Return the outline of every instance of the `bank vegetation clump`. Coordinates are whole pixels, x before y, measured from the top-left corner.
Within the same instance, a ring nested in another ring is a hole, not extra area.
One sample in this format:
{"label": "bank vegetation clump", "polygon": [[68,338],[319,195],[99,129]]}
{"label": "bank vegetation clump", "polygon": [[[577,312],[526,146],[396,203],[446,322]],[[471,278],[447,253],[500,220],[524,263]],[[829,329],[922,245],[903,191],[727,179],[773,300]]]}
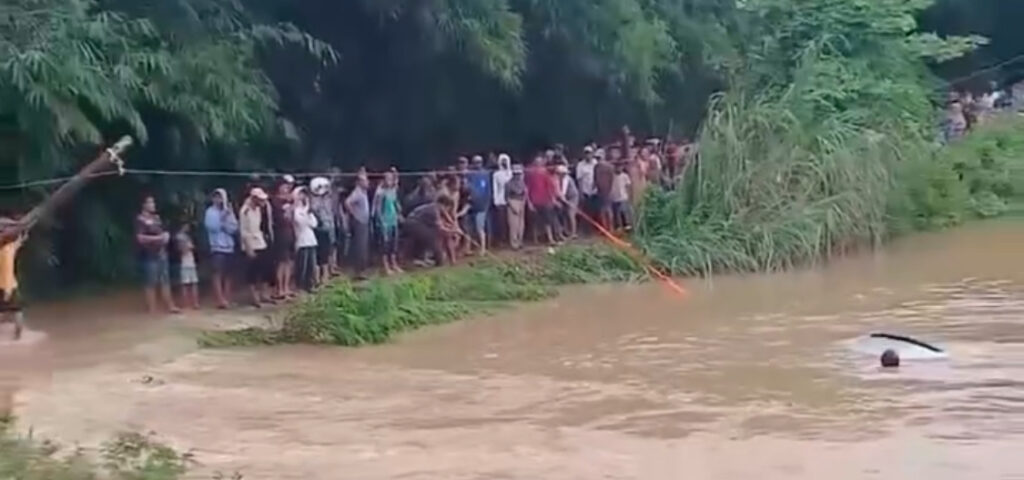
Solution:
{"label": "bank vegetation clump", "polygon": [[384,343],[400,333],[429,325],[445,323],[506,308],[516,303],[543,300],[557,295],[557,286],[581,283],[635,281],[646,277],[643,268],[624,253],[602,246],[563,247],[553,253],[510,259],[483,259],[468,265],[422,271],[395,277],[378,277],[362,283],[340,282],[334,283],[286,308],[278,328],[252,328],[220,332],[204,332],[199,344],[210,347],[265,345],[283,343],[307,343],[355,346]]}
{"label": "bank vegetation clump", "polygon": [[11,419],[6,419],[0,427],[0,478],[24,480],[175,480],[181,478],[187,470],[189,455],[181,453],[146,436],[135,433],[123,433],[101,447],[98,456],[88,455],[81,450],[68,452],[53,443],[15,434],[11,429]]}

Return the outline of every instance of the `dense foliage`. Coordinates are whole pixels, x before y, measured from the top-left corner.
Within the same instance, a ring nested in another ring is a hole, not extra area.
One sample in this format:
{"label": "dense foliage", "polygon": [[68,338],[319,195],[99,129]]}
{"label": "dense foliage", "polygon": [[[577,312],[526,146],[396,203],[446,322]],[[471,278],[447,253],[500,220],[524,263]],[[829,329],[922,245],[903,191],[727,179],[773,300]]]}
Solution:
{"label": "dense foliage", "polygon": [[[926,68],[928,64],[956,76],[979,58],[1003,59],[1016,30],[999,16],[1010,12],[996,1],[943,0],[929,11],[930,0],[831,1],[809,0],[362,0],[339,2],[322,0],[13,0],[0,7],[0,96],[0,178],[30,180],[68,174],[104,140],[129,132],[147,142],[129,158],[136,167],[211,170],[298,170],[395,164],[402,168],[438,165],[460,152],[499,149],[518,154],[556,141],[574,145],[629,123],[639,132],[704,137],[706,170],[675,208],[681,212],[702,211],[693,219],[650,217],[647,226],[702,220],[740,226],[731,210],[754,197],[786,197],[770,190],[758,171],[779,173],[789,168],[760,154],[763,146],[777,158],[792,148],[798,169],[822,169],[827,185],[808,177],[786,177],[804,189],[800,201],[834,217],[827,234],[804,235],[783,249],[804,258],[846,242],[880,237],[878,197],[851,210],[852,195],[835,196],[851,184],[861,195],[883,194],[899,169],[828,160],[839,154],[923,159],[941,90]],[[135,177],[100,180],[52,225],[52,234],[37,233],[22,261],[30,286],[112,281],[129,277],[132,270],[129,224],[142,191],[156,192],[167,218],[194,219],[194,207],[213,186],[237,186],[226,178]],[[713,168],[723,177],[737,172],[760,183],[713,192]],[[0,190],[0,203],[30,204],[43,190]],[[752,253],[746,265],[777,266],[791,262],[789,254]],[[664,260],[690,272],[703,254],[693,251]],[[814,213],[802,221],[794,210],[768,224],[816,224],[824,219]],[[650,247],[662,252],[675,247],[664,232]],[[949,61],[982,44],[967,61]],[[767,121],[793,126],[785,131],[758,123]],[[759,244],[776,245],[775,237],[760,236]],[[905,208],[914,202],[885,200]],[[731,158],[713,166],[715,155]],[[977,33],[993,37],[988,45]]]}

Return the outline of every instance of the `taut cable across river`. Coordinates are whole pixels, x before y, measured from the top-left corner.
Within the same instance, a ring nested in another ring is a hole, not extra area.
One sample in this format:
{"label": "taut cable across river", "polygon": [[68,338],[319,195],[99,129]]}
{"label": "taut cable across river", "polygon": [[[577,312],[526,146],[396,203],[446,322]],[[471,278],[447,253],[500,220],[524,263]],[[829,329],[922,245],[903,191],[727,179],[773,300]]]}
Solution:
{"label": "taut cable across river", "polygon": [[[385,346],[360,349],[293,347],[196,351],[189,334],[143,318],[109,316],[110,304],[38,307],[32,316],[49,333],[54,372],[18,392],[15,404],[20,426],[67,443],[95,446],[119,430],[147,431],[196,457],[195,478],[238,471],[247,479],[580,479],[860,479],[864,478],[991,479],[1022,478],[1024,467],[1014,459],[1024,436],[1024,337],[1019,326],[1024,308],[1024,224],[1010,221],[976,224],[949,232],[908,237],[880,251],[840,260],[826,267],[770,275],[726,276],[691,282],[687,302],[657,284],[570,287],[557,299],[496,315],[423,330]],[[869,332],[893,332],[933,342],[954,355],[937,362],[902,351],[900,369],[879,369],[877,345],[864,345]],[[224,320],[194,314],[175,321],[186,326]]]}

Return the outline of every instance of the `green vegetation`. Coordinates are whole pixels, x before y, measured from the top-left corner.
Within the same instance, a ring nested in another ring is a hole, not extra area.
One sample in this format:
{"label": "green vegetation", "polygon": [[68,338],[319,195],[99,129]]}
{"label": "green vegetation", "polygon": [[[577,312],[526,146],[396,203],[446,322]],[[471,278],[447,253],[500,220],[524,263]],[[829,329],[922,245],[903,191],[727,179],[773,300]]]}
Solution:
{"label": "green vegetation", "polygon": [[643,278],[642,269],[626,255],[606,247],[564,247],[549,255],[519,258],[514,261],[485,260],[469,265],[423,271],[404,276],[375,278],[363,284],[336,283],[287,309],[280,329],[270,330],[255,328],[223,332],[207,332],[199,339],[202,345],[210,347],[239,346],[284,343],[319,343],[352,346],[383,343],[402,332],[428,325],[443,323],[509,306],[515,302],[534,301],[549,298],[557,294],[556,286],[567,284],[639,280]]}
{"label": "green vegetation", "polygon": [[0,427],[0,478],[24,480],[95,480],[99,479],[122,480],[172,480],[180,478],[186,471],[188,455],[183,455],[142,435],[136,434],[123,434],[102,447],[99,459],[90,458],[80,451],[67,453],[50,443],[17,436],[10,432],[5,425]]}

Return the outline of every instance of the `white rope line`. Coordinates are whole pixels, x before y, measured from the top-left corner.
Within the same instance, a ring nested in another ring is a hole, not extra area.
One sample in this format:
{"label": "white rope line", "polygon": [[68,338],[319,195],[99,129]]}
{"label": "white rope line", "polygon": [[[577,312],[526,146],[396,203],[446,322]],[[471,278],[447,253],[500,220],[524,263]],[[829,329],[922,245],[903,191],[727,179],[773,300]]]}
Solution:
{"label": "white rope line", "polygon": [[[57,177],[55,178],[27,181],[15,184],[11,184],[0,186],[0,190],[17,190],[35,187],[52,185],[66,182],[76,177],[74,176],[69,176],[65,177]],[[86,178],[93,178],[114,175],[118,173],[117,171],[110,171],[106,172],[98,172],[87,176]]]}
{"label": "white rope line", "polygon": [[[289,175],[296,178],[310,178],[314,177],[337,178],[353,178],[362,175],[358,172],[287,172],[243,171],[186,170],[171,170],[123,168],[123,174],[165,176],[220,177],[248,177],[257,176],[262,179],[271,178],[279,179]],[[65,182],[75,177],[73,176],[50,178],[0,186],[0,190],[13,190],[52,185]],[[398,171],[397,175],[401,177],[456,173],[446,169],[436,170]],[[114,175],[118,175],[119,171],[109,171],[92,174],[87,177],[91,178]],[[384,175],[387,171],[377,172],[366,171],[366,175],[372,177],[379,177]]]}

